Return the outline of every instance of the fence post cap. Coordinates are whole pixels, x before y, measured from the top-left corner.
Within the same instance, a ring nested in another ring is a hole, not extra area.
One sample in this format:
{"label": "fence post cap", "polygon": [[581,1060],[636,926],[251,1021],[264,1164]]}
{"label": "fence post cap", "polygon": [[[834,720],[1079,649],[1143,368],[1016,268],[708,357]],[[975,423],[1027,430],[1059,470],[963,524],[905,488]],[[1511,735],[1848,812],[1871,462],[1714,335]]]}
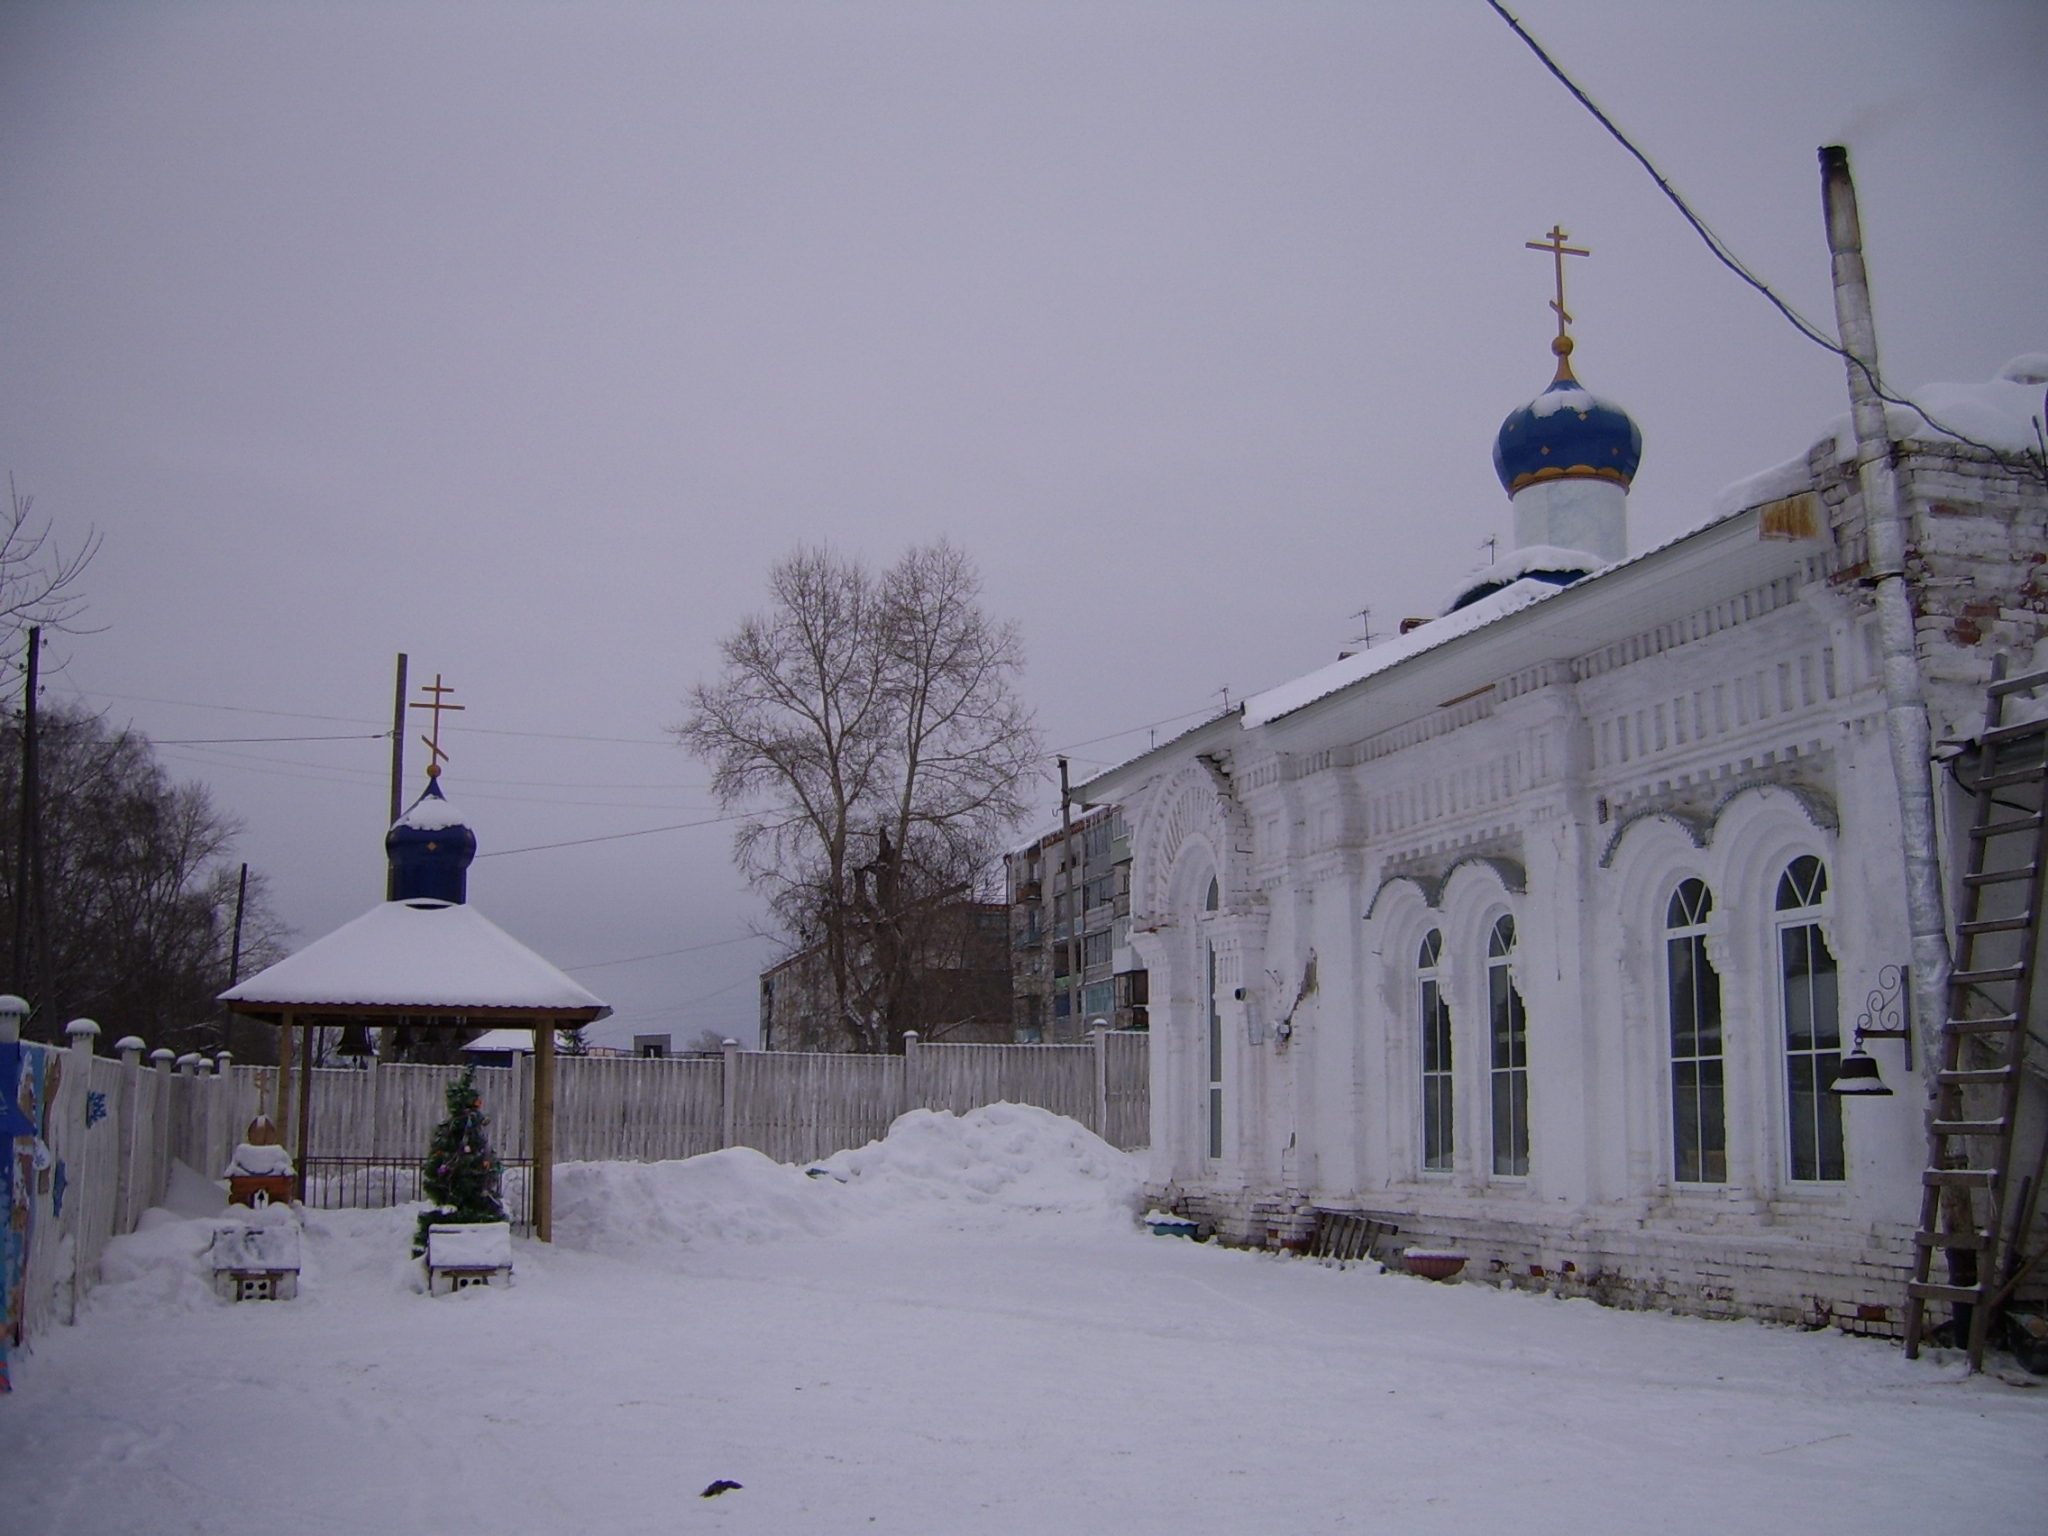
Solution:
{"label": "fence post cap", "polygon": [[147,1046],[139,1036],[127,1035],[117,1041],[114,1048],[128,1065],[138,1065]]}
{"label": "fence post cap", "polygon": [[80,1037],[97,1038],[102,1032],[96,1021],[83,1017],[72,1019],[65,1027],[66,1038],[76,1039]]}
{"label": "fence post cap", "polygon": [[216,1054],[215,1063],[216,1071],[224,1075],[230,1070],[234,1061],[233,1052],[223,1049]]}
{"label": "fence post cap", "polygon": [[171,1070],[174,1064],[174,1053],[166,1047],[159,1047],[150,1053],[150,1060],[156,1065],[159,1070]]}
{"label": "fence post cap", "polygon": [[18,1040],[21,1024],[32,1010],[25,1000],[15,994],[0,994],[0,1041]]}

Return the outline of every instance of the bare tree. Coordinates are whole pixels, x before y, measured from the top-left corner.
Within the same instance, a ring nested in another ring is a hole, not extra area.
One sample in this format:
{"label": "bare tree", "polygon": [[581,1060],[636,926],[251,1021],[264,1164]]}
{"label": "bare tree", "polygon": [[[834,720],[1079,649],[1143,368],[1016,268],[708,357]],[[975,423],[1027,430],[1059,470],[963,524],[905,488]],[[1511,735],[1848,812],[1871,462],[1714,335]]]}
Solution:
{"label": "bare tree", "polygon": [[1022,780],[1042,754],[1030,714],[1013,690],[1023,659],[1015,625],[993,621],[981,610],[979,575],[966,555],[944,541],[911,550],[880,575],[826,548],[802,547],[770,571],[771,608],[746,620],[722,645],[723,674],[694,688],[678,738],[710,767],[721,806],[745,813],[735,839],[735,860],[765,896],[792,949],[821,955],[835,1023],[849,1049],[872,1052],[899,1049],[903,1031],[916,1027],[918,978],[933,960],[943,911],[981,891],[1003,837],[1028,811]]}
{"label": "bare tree", "polygon": [[8,505],[0,511],[0,668],[16,668],[21,648],[15,638],[34,626],[60,630],[68,629],[86,606],[80,580],[100,547],[100,536],[89,527],[77,546],[68,553],[56,542],[50,522],[34,518],[34,496],[20,493],[10,473]]}
{"label": "bare tree", "polygon": [[[63,1022],[76,1013],[94,1017],[112,1038],[131,1033],[176,1049],[218,1048],[229,1042],[216,994],[227,986],[239,873],[230,851],[239,826],[215,807],[203,785],[171,782],[146,738],[75,710],[46,711],[40,725],[48,953],[35,967],[33,1037],[60,1040]],[[262,875],[250,872],[240,952],[245,976],[282,956],[285,931],[269,908]],[[0,717],[0,804],[13,804],[19,793],[23,722],[16,716]],[[16,819],[0,815],[0,924],[10,924],[20,894],[14,888]],[[238,1050],[267,1048],[270,1030],[233,1041]]]}

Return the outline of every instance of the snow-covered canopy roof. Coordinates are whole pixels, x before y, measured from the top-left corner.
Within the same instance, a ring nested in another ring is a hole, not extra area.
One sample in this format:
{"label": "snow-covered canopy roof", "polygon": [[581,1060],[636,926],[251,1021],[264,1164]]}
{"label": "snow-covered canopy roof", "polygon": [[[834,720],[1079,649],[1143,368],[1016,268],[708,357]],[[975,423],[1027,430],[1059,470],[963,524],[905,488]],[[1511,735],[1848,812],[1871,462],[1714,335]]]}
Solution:
{"label": "snow-covered canopy roof", "polygon": [[607,1017],[611,1011],[601,1000],[469,906],[420,900],[386,902],[220,995],[244,1014],[294,1011],[536,1015],[589,1020]]}

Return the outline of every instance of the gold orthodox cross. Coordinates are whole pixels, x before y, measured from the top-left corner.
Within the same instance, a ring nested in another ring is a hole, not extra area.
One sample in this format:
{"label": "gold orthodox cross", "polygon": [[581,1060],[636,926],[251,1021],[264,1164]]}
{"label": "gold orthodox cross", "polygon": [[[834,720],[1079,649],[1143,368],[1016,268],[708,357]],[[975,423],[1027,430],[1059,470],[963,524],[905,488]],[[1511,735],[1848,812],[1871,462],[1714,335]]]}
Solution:
{"label": "gold orthodox cross", "polygon": [[1550,303],[1558,318],[1558,333],[1552,344],[1552,349],[1559,359],[1559,380],[1571,377],[1568,358],[1573,346],[1567,331],[1571,318],[1566,307],[1564,257],[1569,256],[1590,256],[1589,249],[1569,247],[1565,242],[1571,237],[1555,223],[1542,242],[1525,242],[1525,248],[1551,253],[1554,263],[1555,297]]}
{"label": "gold orthodox cross", "polygon": [[441,675],[437,673],[433,685],[421,685],[420,691],[432,695],[431,700],[424,702],[413,701],[408,707],[433,711],[432,736],[422,736],[421,741],[428,746],[431,756],[426,772],[430,779],[439,777],[442,762],[448,756],[438,745],[440,716],[445,711],[462,711],[466,707],[445,703],[442,696],[452,693],[454,689],[442,686]]}

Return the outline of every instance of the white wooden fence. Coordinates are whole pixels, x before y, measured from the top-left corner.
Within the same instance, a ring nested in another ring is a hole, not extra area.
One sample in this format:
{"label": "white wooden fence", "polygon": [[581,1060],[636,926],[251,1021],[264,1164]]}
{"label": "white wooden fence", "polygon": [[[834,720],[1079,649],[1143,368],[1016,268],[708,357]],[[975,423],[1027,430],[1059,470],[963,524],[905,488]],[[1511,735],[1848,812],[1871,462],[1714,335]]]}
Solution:
{"label": "white wooden fence", "polygon": [[[901,1057],[726,1050],[722,1057],[642,1058],[556,1057],[555,1161],[661,1161],[734,1146],[752,1146],[778,1161],[805,1163],[884,1136],[895,1117],[919,1106],[961,1112],[999,1101],[1033,1104],[1070,1116],[1126,1150],[1149,1142],[1148,1036],[1100,1031],[1085,1045],[922,1044],[912,1037]],[[93,1055],[88,1036],[68,1049],[24,1044],[22,1102],[43,1129],[49,1166],[35,1171],[32,1142],[14,1142],[14,1211],[0,1211],[19,1237],[11,1271],[0,1265],[6,1323],[26,1335],[73,1316],[79,1296],[97,1279],[100,1254],[110,1237],[133,1230],[143,1211],[165,1199],[175,1162],[217,1178],[258,1111],[277,1112],[276,1068],[199,1063],[145,1065],[136,1051],[119,1061]],[[325,1206],[380,1206],[420,1198],[419,1169],[458,1067],[367,1063],[363,1068],[314,1070],[303,1148],[295,1124],[282,1127],[307,1176],[309,1203]],[[512,1067],[479,1068],[476,1077],[516,1220],[525,1217],[532,1079],[529,1063],[517,1056]]]}

